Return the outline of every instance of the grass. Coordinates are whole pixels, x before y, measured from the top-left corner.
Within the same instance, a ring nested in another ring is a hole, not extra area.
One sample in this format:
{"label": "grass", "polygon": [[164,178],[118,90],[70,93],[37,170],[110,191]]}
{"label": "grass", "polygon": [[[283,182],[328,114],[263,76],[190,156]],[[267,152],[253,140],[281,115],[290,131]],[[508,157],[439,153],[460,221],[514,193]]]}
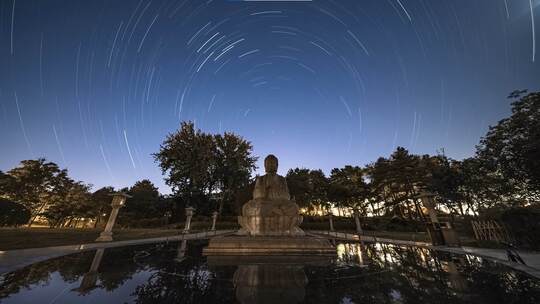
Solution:
{"label": "grass", "polygon": [[[69,245],[88,243],[93,243],[103,229],[89,229],[59,228],[55,229],[45,228],[0,228],[0,250],[8,250],[34,248],[54,246]],[[114,240],[125,240],[151,238],[165,236],[170,236],[179,234],[179,230],[167,229],[128,229],[122,230],[113,230],[113,236]]]}
{"label": "grass", "polygon": [[[51,228],[0,228],[0,250],[8,250],[34,248],[56,246],[90,243],[94,242],[102,230],[100,229],[85,229],[63,228],[49,229]],[[149,238],[177,235],[181,231],[176,229],[120,229],[113,231],[114,240],[125,240]],[[402,232],[374,231],[365,231],[366,235],[372,235],[377,237],[398,239],[401,240],[426,241],[428,238],[426,233]],[[218,223],[217,229],[233,229],[238,228],[236,223],[227,223]],[[194,230],[202,230],[195,226],[201,225],[193,225]]]}

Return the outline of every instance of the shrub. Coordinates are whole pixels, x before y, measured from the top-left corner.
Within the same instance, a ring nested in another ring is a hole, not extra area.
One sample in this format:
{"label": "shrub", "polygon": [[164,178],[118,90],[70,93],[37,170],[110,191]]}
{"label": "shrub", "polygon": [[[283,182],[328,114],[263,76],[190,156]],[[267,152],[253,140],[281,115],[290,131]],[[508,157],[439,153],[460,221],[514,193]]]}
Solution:
{"label": "shrub", "polygon": [[517,246],[528,249],[540,250],[540,207],[527,207],[525,208],[512,208],[507,210],[502,213],[500,218],[513,237]]}

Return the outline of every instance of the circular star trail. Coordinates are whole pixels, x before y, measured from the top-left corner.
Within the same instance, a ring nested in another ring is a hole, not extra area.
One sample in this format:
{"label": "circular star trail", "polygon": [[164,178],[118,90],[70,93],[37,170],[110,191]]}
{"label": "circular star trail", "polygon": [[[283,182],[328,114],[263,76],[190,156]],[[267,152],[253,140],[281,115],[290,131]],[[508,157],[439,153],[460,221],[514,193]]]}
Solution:
{"label": "circular star trail", "polygon": [[345,164],[366,164],[390,153],[398,146],[403,146],[415,153],[432,153],[441,148],[451,157],[460,158],[472,155],[475,145],[486,130],[509,112],[508,93],[516,89],[538,90],[540,77],[536,40],[540,0],[429,1],[425,0],[345,1],[200,1],[192,0],[170,1],[8,1],[0,2],[0,114],[1,170],[8,170],[24,159],[44,157],[68,168],[74,177],[96,185],[127,186],[142,178],[150,178],[168,193],[150,153],[157,151],[162,140],[184,120],[193,120],[198,128],[211,133],[232,131],[252,141],[257,155],[272,153],[280,157],[282,173],[292,167],[321,168],[326,171]]}

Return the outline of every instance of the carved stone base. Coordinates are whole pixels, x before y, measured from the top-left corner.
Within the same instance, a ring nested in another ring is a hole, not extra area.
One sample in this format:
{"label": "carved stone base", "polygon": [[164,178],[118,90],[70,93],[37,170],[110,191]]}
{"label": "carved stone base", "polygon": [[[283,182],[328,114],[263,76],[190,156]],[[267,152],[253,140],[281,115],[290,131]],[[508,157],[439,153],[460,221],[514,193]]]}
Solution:
{"label": "carved stone base", "polygon": [[109,242],[113,240],[112,236],[112,232],[102,232],[99,237],[94,241],[99,242]]}
{"label": "carved stone base", "polygon": [[210,239],[209,246],[203,249],[203,255],[212,256],[225,256],[258,255],[304,255],[308,254],[319,255],[328,255],[332,256],[336,254],[336,250],[327,239],[312,237],[281,237],[277,236],[273,237],[269,236],[254,237],[244,236],[231,236],[227,237],[217,237]]}
{"label": "carved stone base", "polygon": [[238,234],[242,235],[257,236],[304,236],[305,234],[303,230],[298,227],[302,223],[303,217],[297,215],[293,216],[283,215],[279,216],[238,216],[238,221],[242,228]]}

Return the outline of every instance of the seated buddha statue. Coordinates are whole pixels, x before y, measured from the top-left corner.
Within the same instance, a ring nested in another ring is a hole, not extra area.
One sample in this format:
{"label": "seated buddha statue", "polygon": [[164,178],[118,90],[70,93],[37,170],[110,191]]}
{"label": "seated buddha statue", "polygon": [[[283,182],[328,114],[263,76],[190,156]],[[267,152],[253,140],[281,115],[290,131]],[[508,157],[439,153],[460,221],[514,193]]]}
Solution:
{"label": "seated buddha statue", "polygon": [[257,177],[253,193],[253,199],[242,206],[242,216],[239,217],[239,223],[243,228],[242,232],[247,232],[252,235],[293,235],[304,234],[298,227],[302,220],[297,204],[290,197],[286,180],[284,177],[277,174],[278,160],[274,155],[268,155],[264,161],[266,175]]}

